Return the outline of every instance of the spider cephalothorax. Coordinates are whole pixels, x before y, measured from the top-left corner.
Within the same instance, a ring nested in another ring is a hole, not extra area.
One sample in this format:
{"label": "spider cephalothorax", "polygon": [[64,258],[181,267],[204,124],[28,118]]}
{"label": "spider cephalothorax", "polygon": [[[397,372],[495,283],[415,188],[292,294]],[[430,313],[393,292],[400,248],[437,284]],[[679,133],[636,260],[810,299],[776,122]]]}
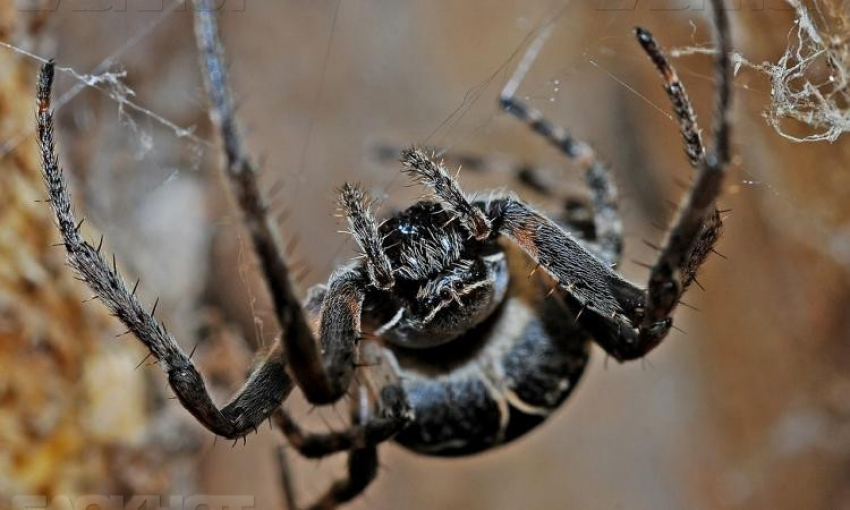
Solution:
{"label": "spider cephalothorax", "polygon": [[[440,204],[432,202],[419,202],[408,209],[384,222],[378,231],[395,277],[394,286],[382,292],[376,292],[367,300],[368,308],[375,310],[376,320],[383,320],[375,333],[388,341],[404,347],[419,348],[433,347],[452,340],[486,318],[503,299],[507,285],[507,268],[503,255],[486,240],[475,240],[453,214],[442,209]],[[373,264],[367,256],[364,261],[367,266]]]}
{"label": "spider cephalothorax", "polygon": [[427,348],[449,342],[484,320],[503,299],[507,285],[507,269],[504,257],[489,239],[490,228],[482,210],[470,203],[441,166],[433,163],[418,150],[405,151],[405,164],[414,172],[414,165],[426,162],[431,179],[445,195],[451,196],[463,213],[439,202],[421,201],[377,225],[371,210],[372,203],[361,189],[346,185],[340,191],[340,204],[349,225],[349,230],[362,252],[361,263],[355,267],[368,276],[363,304],[365,321],[373,326],[374,334],[391,343],[407,348]]}
{"label": "spider cephalothorax", "polygon": [[[651,34],[639,28],[637,38],[663,76],[696,177],[652,267],[645,290],[616,273],[622,245],[616,188],[608,171],[591,149],[514,96],[543,39],[536,40],[502,93],[500,105],[584,168],[592,204],[580,205],[571,197],[559,196],[522,170],[518,179],[559,200],[564,207],[549,217],[536,211],[513,194],[492,194],[481,200],[465,194],[449,171],[420,149],[405,150],[401,158],[405,171],[433,193],[432,199],[419,202],[379,224],[372,214],[370,201],[360,188],[344,185],[339,202],[363,256],[334,272],[326,284],[311,289],[303,306],[298,299],[250,159],[245,154],[235,120],[214,13],[207,0],[196,0],[196,34],[215,122],[220,126],[227,159],[227,170],[270,291],[281,334],[235,397],[221,408],[214,405],[197,370],[169,332],[142,305],[99,251],[81,237],[55,149],[51,103],[53,63],[44,64],[38,83],[38,137],[46,186],[70,265],[161,364],[179,401],[211,432],[232,439],[243,437],[271,416],[298,452],[313,458],[348,450],[348,477],[338,481],[311,509],[330,508],[358,496],[377,474],[377,445],[391,438],[419,453],[449,456],[475,453],[516,439],[546,419],[570,394],[587,364],[591,340],[620,362],[642,357],[659,344],[672,327],[672,313],[719,237],[722,222],[715,205],[730,158],[731,46],[723,0],[712,0],[718,47],[715,58],[717,85],[713,147],[706,151],[686,91]],[[332,404],[349,394],[352,398],[352,427],[340,432],[306,435],[280,406],[296,384],[312,404]]]}

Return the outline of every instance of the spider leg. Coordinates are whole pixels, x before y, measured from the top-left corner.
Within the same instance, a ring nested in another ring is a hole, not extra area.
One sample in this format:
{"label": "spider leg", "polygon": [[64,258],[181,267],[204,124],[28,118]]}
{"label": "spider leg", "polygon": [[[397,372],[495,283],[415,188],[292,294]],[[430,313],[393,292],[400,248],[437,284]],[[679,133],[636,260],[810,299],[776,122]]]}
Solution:
{"label": "spider leg", "polygon": [[436,162],[422,151],[411,147],[402,152],[401,161],[409,175],[431,189],[436,197],[442,204],[445,209],[455,214],[461,223],[474,238],[480,240],[487,238],[491,230],[490,223],[481,210],[474,206],[461,189],[456,179],[450,175],[442,163]]}
{"label": "spider leg", "polygon": [[[216,17],[217,11],[209,0],[195,0],[195,34],[204,72],[206,89],[211,103],[210,114],[221,133],[227,162],[226,174],[234,191],[273,301],[274,309],[282,332],[281,340],[287,359],[287,368],[309,401],[316,404],[330,403],[340,398],[347,389],[354,366],[354,348],[359,337],[359,316],[363,290],[350,276],[333,283],[323,306],[325,320],[321,324],[322,345],[317,342],[296,294],[287,263],[264,197],[259,187],[257,167],[246,153],[236,120]],[[331,320],[340,320],[338,325]]]}
{"label": "spider leg", "polygon": [[79,234],[78,226],[71,207],[71,198],[56,151],[51,96],[54,68],[53,62],[48,62],[42,67],[38,80],[37,133],[44,179],[48,190],[49,198],[66,251],[68,263],[89,286],[97,296],[149,350],[167,374],[169,382],[182,405],[206,427],[214,433],[231,439],[243,436],[261,424],[292,390],[292,383],[285,371],[285,359],[280,345],[273,347],[242,388],[230,402],[219,410],[212,401],[202,378],[189,357],[182,350],[174,338],[151,312],[147,312],[113,267],[102,256],[99,249],[86,242]]}
{"label": "spider leg", "polygon": [[323,433],[307,433],[302,430],[287,412],[282,409],[274,414],[274,421],[276,425],[286,437],[289,443],[304,457],[318,459],[340,452],[377,444],[386,441],[400,430],[400,423],[398,419],[390,418],[372,417],[363,424],[354,426],[342,431]]}
{"label": "spider leg", "polygon": [[707,153],[703,143],[701,132],[697,123],[695,112],[684,84],[680,80],[678,74],[667,58],[662,48],[649,31],[637,26],[635,33],[637,40],[659,72],[664,82],[664,88],[674,108],[674,112],[679,120],[680,130],[685,146],[686,153],[691,164],[696,170],[699,166]]}
{"label": "spider leg", "polygon": [[624,290],[625,295],[618,298],[612,295],[611,289],[631,286],[602,260],[591,253],[573,236],[564,230],[551,219],[533,209],[516,198],[508,196],[482,203],[499,234],[507,236],[555,277],[563,288],[577,297],[582,305],[598,307],[601,312],[611,314],[625,311],[620,301],[626,301],[634,305],[639,299],[640,290],[636,288],[630,293]]}
{"label": "spider leg", "polygon": [[368,445],[376,445],[388,440],[413,420],[411,408],[401,384],[395,361],[391,358],[391,354],[373,341],[365,341],[360,345],[361,373],[358,380],[375,398],[378,403],[378,415],[368,415],[358,423],[343,431],[324,433],[305,433],[284,409],[279,409],[274,416],[275,423],[287,438],[290,444],[304,456],[308,458],[321,458],[338,452],[362,448]]}
{"label": "spider leg", "polygon": [[[367,282],[369,278],[361,265],[353,265],[337,269],[329,279],[327,285],[319,285],[310,289],[303,310],[309,314],[310,321],[318,330],[318,336],[321,340],[321,355],[316,373],[302,389],[309,400],[315,404],[326,404],[333,403],[344,395],[350,385],[357,363],[357,348],[361,338],[361,311]],[[310,394],[306,388],[319,388],[320,394]],[[290,363],[288,369],[294,370]]]}
{"label": "spider leg", "polygon": [[368,261],[367,268],[370,280],[376,288],[387,290],[393,287],[395,282],[390,261],[382,246],[382,240],[374,217],[371,211],[371,201],[362,189],[346,184],[341,188],[339,202],[342,209],[348,220],[350,231]]}
{"label": "spider leg", "polygon": [[290,444],[302,455],[307,458],[322,458],[340,452],[365,448],[371,445],[377,445],[390,439],[410,422],[410,409],[399,387],[388,387],[381,397],[384,402],[381,407],[382,411],[389,406],[395,407],[395,412],[388,412],[381,416],[368,416],[360,422],[345,430],[325,433],[305,433],[285,410],[279,409],[274,415],[274,422],[285,436]]}
{"label": "spider leg", "polygon": [[[322,303],[319,324],[319,337],[321,341],[321,352],[313,345],[319,364],[302,387],[307,398],[314,404],[331,404],[343,396],[351,383],[357,363],[357,346],[361,339],[361,313],[368,277],[361,266],[353,266],[337,270],[331,275]],[[290,370],[295,370],[290,363]]]}
{"label": "spider leg", "polygon": [[496,233],[508,237],[533,260],[555,279],[563,292],[566,302],[581,325],[591,332],[597,343],[618,360],[625,360],[644,355],[648,350],[637,342],[634,323],[636,311],[642,308],[645,300],[644,291],[625,280],[606,263],[584,247],[580,241],[564,230],[552,220],[511,196],[479,203],[490,219]]}
{"label": "spider leg", "polygon": [[290,461],[285,446],[282,445],[277,447],[277,457],[280,477],[280,481],[284,495],[284,506],[285,510],[298,510],[297,503],[297,498],[295,492],[295,485]]}
{"label": "spider leg", "polygon": [[594,211],[593,217],[595,234],[595,246],[601,257],[611,267],[619,262],[622,250],[622,226],[618,210],[618,197],[616,185],[607,166],[599,159],[591,146],[587,143],[574,137],[565,129],[547,120],[540,111],[532,107],[516,97],[516,92],[522,80],[539,53],[548,31],[544,31],[530,46],[513,75],[500,94],[500,104],[503,109],[526,124],[534,131],[563,153],[567,158],[578,163],[585,170],[585,179],[590,189]]}
{"label": "spider leg", "polygon": [[[639,27],[634,31],[638,41],[660,73],[664,82],[664,86],[680,124],[680,132],[685,146],[685,150],[692,167],[700,174],[706,172],[713,174],[722,174],[728,162],[728,154],[725,163],[716,161],[717,155],[714,155],[715,161],[710,163],[706,160],[708,153],[704,145],[699,125],[685,86],[680,80],[675,69],[669,62],[663,50],[649,31]],[[705,212],[703,231],[700,235],[700,240],[685,260],[678,262],[685,267],[681,269],[682,292],[693,282],[696,271],[707,256],[720,236],[722,228],[722,218],[715,204]],[[722,120],[727,123],[726,127],[718,126],[715,136],[717,143],[728,144],[728,121]],[[667,258],[672,262],[676,262],[675,257],[668,254],[662,254],[662,258]],[[722,82],[725,76],[722,69],[718,71],[718,81]],[[653,272],[663,273],[669,270],[656,266]],[[720,109],[717,118],[725,120],[726,114]],[[708,164],[723,168],[702,169]],[[691,193],[706,193],[694,189]],[[717,108],[728,109],[728,105]],[[706,182],[703,187],[712,185]],[[684,204],[680,209],[684,212]]]}
{"label": "spider leg", "polygon": [[[383,438],[362,436],[354,441],[347,440],[335,444],[333,452],[328,450],[328,454],[337,451],[348,451],[347,476],[334,482],[328,490],[315,502],[307,508],[311,510],[330,510],[359,496],[377,476],[378,460],[377,445],[389,437]],[[374,423],[370,410],[368,391],[366,387],[358,385],[352,393],[352,430],[365,430],[369,423]],[[294,438],[290,427],[291,423],[287,422],[288,418],[282,410],[275,414],[275,420],[290,440]],[[332,434],[322,435],[328,439]],[[298,448],[298,442],[292,443]]]}
{"label": "spider leg", "polygon": [[310,510],[331,510],[354,499],[364,492],[377,476],[378,464],[377,446],[371,445],[350,451],[348,455],[347,476],[334,482],[324,495],[306,509]]}
{"label": "spider leg", "polygon": [[682,201],[676,218],[662,246],[658,257],[650,272],[645,311],[639,328],[648,341],[652,342],[659,325],[670,322],[669,317],[682,295],[693,281],[697,271],[712,250],[720,235],[721,217],[715,206],[730,160],[731,100],[731,84],[733,76],[731,57],[732,46],[725,2],[721,0],[712,0],[714,24],[718,46],[715,59],[716,90],[712,148],[706,152],[692,145],[690,133],[699,131],[683,88],[675,88],[675,72],[665,71],[663,55],[644,31],[637,31],[638,38],[666,77],[671,76],[672,85],[668,84],[668,92],[680,116],[689,156],[693,151],[697,172],[691,188]]}
{"label": "spider leg", "polygon": [[598,343],[617,359],[624,360],[643,356],[660,343],[672,325],[671,314],[719,237],[720,229],[719,217],[715,205],[729,161],[730,113],[732,69],[729,56],[731,49],[727,17],[722,0],[713,0],[714,23],[719,47],[715,62],[717,81],[714,145],[699,162],[693,187],[684,198],[677,217],[661,248],[659,256],[651,271],[647,288],[643,292],[604,267],[583,251],[580,245],[551,221],[514,198],[503,199],[483,205],[497,232],[506,235],[555,277],[575,307],[584,313],[582,323],[592,331]]}
{"label": "spider leg", "polygon": [[[588,203],[583,197],[578,197],[554,181],[551,172],[516,160],[504,155],[484,155],[471,152],[453,150],[443,155],[446,166],[458,167],[479,174],[496,174],[501,178],[508,178],[525,188],[560,205],[561,209],[555,214],[555,219],[570,232],[580,237],[580,241],[599,256],[603,255],[596,242],[596,228],[593,205]],[[379,164],[398,163],[404,149],[397,145],[384,143],[373,147],[373,154]],[[617,261],[607,260],[612,265]]]}

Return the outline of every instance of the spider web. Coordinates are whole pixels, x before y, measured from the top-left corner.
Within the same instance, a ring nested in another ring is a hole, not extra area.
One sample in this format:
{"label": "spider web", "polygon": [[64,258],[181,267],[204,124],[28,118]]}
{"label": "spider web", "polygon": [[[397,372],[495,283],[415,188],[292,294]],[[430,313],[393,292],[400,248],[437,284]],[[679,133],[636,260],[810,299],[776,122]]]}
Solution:
{"label": "spider web", "polygon": [[[831,3],[814,0],[812,10],[798,0],[785,0],[796,11],[796,22],[789,34],[789,47],[776,62],[752,63],[742,55],[736,55],[737,65],[748,67],[766,75],[770,79],[771,91],[771,100],[764,113],[765,118],[778,134],[793,142],[835,142],[844,134],[850,131],[850,19],[846,7],[842,9]],[[795,121],[802,125],[804,135],[798,134],[786,125],[787,120]]]}

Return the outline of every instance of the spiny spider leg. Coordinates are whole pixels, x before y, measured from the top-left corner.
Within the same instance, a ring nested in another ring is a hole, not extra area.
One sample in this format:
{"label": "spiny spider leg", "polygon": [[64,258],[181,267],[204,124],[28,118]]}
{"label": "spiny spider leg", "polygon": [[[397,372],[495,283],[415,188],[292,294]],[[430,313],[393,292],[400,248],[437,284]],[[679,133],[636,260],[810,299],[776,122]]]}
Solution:
{"label": "spiny spider leg", "polygon": [[[515,181],[519,185],[560,204],[562,209],[554,218],[571,233],[582,236],[579,241],[602,258],[602,252],[596,242],[594,210],[592,204],[561,186],[557,185],[552,174],[544,169],[527,164],[504,155],[486,155],[454,149],[444,154],[444,165],[451,167],[455,166],[477,174],[492,174]],[[404,150],[397,145],[383,143],[372,148],[376,162],[384,164],[392,163],[397,165]]]}
{"label": "spiny spider leg", "polygon": [[[351,444],[344,449],[348,450],[348,472],[345,478],[335,481],[324,495],[306,509],[310,510],[332,510],[341,504],[352,500],[361,494],[377,476],[378,463],[377,442],[366,441],[361,443]],[[351,407],[352,421],[356,429],[371,420],[371,414],[367,390],[363,386],[355,385]],[[280,425],[280,419],[286,416],[282,411],[274,415]]]}
{"label": "spiny spider leg", "polygon": [[[729,160],[730,113],[732,69],[729,55],[731,44],[723,0],[712,0],[718,46],[715,64],[717,77],[715,135],[714,146],[701,161],[693,187],[683,199],[679,214],[661,249],[660,255],[651,272],[647,289],[643,291],[625,280],[582,247],[580,243],[550,220],[513,197],[501,198],[477,203],[490,219],[494,233],[507,236],[554,277],[565,291],[572,307],[578,310],[577,316],[602,347],[619,361],[643,356],[660,343],[672,325],[671,314],[695,273],[713,247],[719,235],[715,203]],[[507,88],[508,107],[554,143],[561,141],[565,154],[577,157],[588,155],[562,130],[543,119],[540,113],[510,100],[514,84]],[[585,161],[592,168],[595,157]],[[527,69],[528,63],[521,63],[521,69]]]}
{"label": "spiny spider leg", "polygon": [[696,170],[699,166],[706,153],[701,134],[693,107],[684,84],[680,80],[678,74],[667,58],[663,50],[649,31],[641,27],[635,28],[635,34],[639,43],[658,70],[664,81],[664,87],[672,104],[680,125],[680,131],[685,143],[686,153],[691,164]]}
{"label": "spiny spider leg", "polygon": [[223,49],[215,16],[217,12],[211,0],[195,0],[195,29],[197,45],[202,58],[207,92],[211,102],[210,114],[222,135],[227,163],[227,175],[235,192],[271,294],[275,310],[282,332],[282,340],[288,360],[287,367],[309,401],[315,404],[327,404],[337,400],[347,391],[354,364],[354,348],[359,337],[359,316],[362,299],[362,285],[357,289],[356,280],[348,271],[339,272],[336,277],[345,276],[342,280],[331,282],[330,303],[325,303],[321,330],[327,345],[319,346],[313,335],[296,295],[293,283],[262,193],[259,188],[256,167],[245,152],[233,109],[232,95],[228,84]]}
{"label": "spiny spider leg", "polygon": [[465,228],[475,239],[482,240],[489,236],[491,229],[490,223],[481,210],[473,206],[462,191],[454,178],[450,175],[442,164],[436,162],[420,151],[411,148],[402,152],[401,161],[406,172],[432,190],[445,209],[453,213]]}
{"label": "spiny spider leg", "polygon": [[682,294],[693,280],[697,269],[712,250],[719,237],[720,219],[715,206],[716,198],[721,194],[721,185],[730,161],[731,100],[733,72],[730,57],[732,49],[728,18],[724,0],[712,0],[714,24],[718,46],[715,58],[716,89],[714,110],[713,143],[711,149],[698,162],[697,175],[690,191],[684,198],[676,219],[662,246],[659,256],[650,273],[645,314],[640,326],[642,338],[652,330],[654,324],[669,320],[669,316],[677,304]]}
{"label": "spiny spider leg", "polygon": [[637,343],[634,327],[635,311],[642,307],[644,300],[644,291],[625,280],[603,261],[597,258],[576,239],[553,221],[512,196],[495,198],[478,204],[491,219],[495,232],[510,239],[557,281],[564,293],[567,303],[584,329],[590,331],[598,344],[616,359],[622,361],[643,356],[650,350]]}
{"label": "spiny spider leg", "polygon": [[[690,100],[685,87],[681,82],[675,69],[669,62],[663,50],[649,31],[639,27],[635,31],[638,41],[660,73],[664,81],[664,87],[673,106],[680,125],[680,131],[690,163],[698,171],[705,162],[707,152],[703,143],[701,132]],[[681,275],[683,290],[687,289],[694,280],[695,273],[702,262],[708,255],[721,234],[722,226],[722,219],[715,205],[706,217],[703,237],[687,261]]]}
{"label": "spiny spider leg", "polygon": [[540,111],[532,107],[516,97],[517,89],[541,50],[549,31],[545,30],[533,41],[521,60],[514,74],[504,87],[500,96],[500,104],[503,109],[523,122],[557,148],[571,160],[581,165],[585,171],[585,178],[591,191],[595,213],[594,218],[598,251],[605,262],[612,267],[619,262],[622,250],[622,226],[618,211],[618,202],[617,189],[609,170],[603,162],[599,160],[595,152],[589,144],[572,136],[567,130],[547,120]]}
{"label": "spiny spider leg", "polygon": [[213,404],[202,379],[191,360],[182,350],[173,337],[155,317],[144,309],[134,294],[96,248],[80,237],[71,206],[71,199],[55,148],[53,116],[51,109],[51,92],[54,73],[54,63],[48,62],[42,68],[38,79],[37,94],[38,103],[37,130],[44,179],[48,190],[50,204],[54,211],[67,254],[68,263],[89,286],[98,297],[150,351],[168,375],[169,382],[183,406],[205,426],[214,433],[231,439],[243,436],[261,424],[292,390],[292,383],[285,371],[285,360],[280,346],[273,347],[242,388],[230,402],[220,410]]}
{"label": "spiny spider leg", "polygon": [[305,433],[284,409],[280,409],[274,416],[274,421],[287,438],[290,444],[304,456],[310,458],[320,458],[339,452],[381,443],[391,438],[413,419],[412,412],[401,384],[399,375],[395,367],[395,362],[390,359],[391,355],[374,341],[363,341],[360,346],[360,356],[361,366],[358,378],[359,384],[369,390],[377,402],[377,415],[370,415],[360,423],[342,431],[325,433]]}
{"label": "spiny spider leg", "polygon": [[392,288],[395,283],[390,261],[382,246],[382,240],[373,214],[371,210],[371,202],[363,190],[345,183],[341,189],[339,201],[342,210],[347,218],[352,236],[360,247],[364,256],[368,258],[367,270],[370,278],[375,287],[386,290]]}

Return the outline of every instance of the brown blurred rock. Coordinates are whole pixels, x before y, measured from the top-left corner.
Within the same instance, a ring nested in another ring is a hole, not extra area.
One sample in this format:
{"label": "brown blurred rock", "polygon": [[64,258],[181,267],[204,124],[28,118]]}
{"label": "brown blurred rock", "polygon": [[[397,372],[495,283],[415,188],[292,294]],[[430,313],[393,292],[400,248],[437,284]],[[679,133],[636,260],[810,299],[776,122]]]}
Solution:
{"label": "brown blurred rock", "polygon": [[[119,326],[98,303],[83,304],[88,292],[65,265],[62,247],[51,247],[58,239],[49,208],[39,201],[45,197],[34,143],[33,94],[36,69],[31,60],[6,50],[0,52],[0,140],[7,143],[0,148],[0,507],[8,507],[12,498],[23,495],[75,497],[82,494],[124,495],[134,493],[160,493],[169,489],[173,483],[167,451],[158,443],[151,446],[151,432],[156,415],[146,371],[133,369],[145,354],[133,342],[114,338]],[[0,10],[0,39],[13,42],[29,35],[20,27],[32,22],[7,3]]]}

